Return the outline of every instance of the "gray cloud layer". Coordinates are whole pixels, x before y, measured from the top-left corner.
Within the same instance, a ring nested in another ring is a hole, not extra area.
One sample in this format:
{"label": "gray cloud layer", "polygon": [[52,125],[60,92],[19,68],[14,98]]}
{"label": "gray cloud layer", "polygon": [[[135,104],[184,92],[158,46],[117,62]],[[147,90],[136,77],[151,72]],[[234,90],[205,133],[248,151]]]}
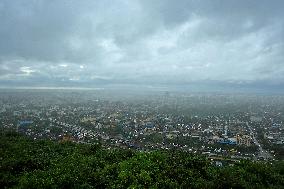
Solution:
{"label": "gray cloud layer", "polygon": [[103,0],[99,1],[87,0],[82,1],[68,0],[1,0],[0,5],[0,85],[19,81],[23,85],[44,85],[48,84],[59,85],[70,83],[95,85],[99,83],[124,84],[185,84],[208,82],[240,84],[263,83],[267,85],[283,85],[284,78],[284,0],[237,0],[218,0],[214,1],[188,0],[173,1],[169,0],[114,0]]}

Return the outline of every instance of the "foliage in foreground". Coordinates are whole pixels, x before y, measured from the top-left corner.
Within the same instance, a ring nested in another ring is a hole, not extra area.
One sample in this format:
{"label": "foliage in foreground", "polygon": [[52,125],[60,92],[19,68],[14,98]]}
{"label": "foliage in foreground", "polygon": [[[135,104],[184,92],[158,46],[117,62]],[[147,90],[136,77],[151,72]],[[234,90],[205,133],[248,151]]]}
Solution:
{"label": "foliage in foreground", "polygon": [[69,143],[59,143],[46,140],[40,141],[34,141],[22,136],[6,133],[1,135],[0,144],[1,163],[0,172],[0,185],[4,188],[283,188],[284,184],[284,162],[278,162],[272,165],[268,163],[256,163],[248,161],[242,162],[231,167],[218,168],[210,164],[210,162],[202,157],[197,156],[193,156],[187,153],[178,151],[166,151],[138,152],[130,150],[116,149],[107,150],[98,145],[92,145]]}

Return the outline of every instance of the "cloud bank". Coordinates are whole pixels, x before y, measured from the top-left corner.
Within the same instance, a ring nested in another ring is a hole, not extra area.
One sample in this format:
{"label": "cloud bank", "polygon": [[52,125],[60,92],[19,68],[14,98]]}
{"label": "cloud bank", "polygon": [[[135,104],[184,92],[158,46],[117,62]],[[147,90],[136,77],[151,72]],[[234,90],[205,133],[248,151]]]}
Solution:
{"label": "cloud bank", "polygon": [[215,1],[185,0],[176,1],[168,0],[103,0],[99,1],[87,0],[83,1],[67,0],[20,0],[16,1],[2,0],[0,4],[0,85],[43,86],[93,86],[110,84],[149,85],[183,85],[200,84],[232,86],[237,85],[266,87],[273,86],[284,86],[284,2],[280,0],[267,1],[263,0],[254,1],[250,0],[219,0]]}

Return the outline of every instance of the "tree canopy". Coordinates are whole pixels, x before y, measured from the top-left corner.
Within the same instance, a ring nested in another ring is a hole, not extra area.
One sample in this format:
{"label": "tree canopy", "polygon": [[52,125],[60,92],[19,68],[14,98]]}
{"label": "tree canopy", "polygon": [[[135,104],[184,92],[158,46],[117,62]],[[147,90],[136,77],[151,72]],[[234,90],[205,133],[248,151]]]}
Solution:
{"label": "tree canopy", "polygon": [[69,142],[58,142],[46,140],[33,140],[14,133],[2,133],[0,141],[1,167],[0,165],[0,185],[4,188],[284,188],[284,165],[283,161],[271,163],[243,161],[232,166],[217,167],[204,157],[193,155],[178,150],[142,152],[126,149],[121,149],[117,148],[107,149],[98,144],[80,144]]}

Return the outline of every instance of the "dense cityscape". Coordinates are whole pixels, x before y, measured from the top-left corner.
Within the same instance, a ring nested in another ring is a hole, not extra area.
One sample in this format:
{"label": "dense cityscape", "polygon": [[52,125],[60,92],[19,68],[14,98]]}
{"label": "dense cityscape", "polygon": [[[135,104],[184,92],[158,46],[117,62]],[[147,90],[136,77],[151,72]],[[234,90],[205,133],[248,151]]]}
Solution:
{"label": "dense cityscape", "polygon": [[205,156],[218,166],[230,165],[243,159],[247,159],[255,161],[272,161],[283,160],[284,154],[284,97],[279,95],[226,94],[194,94],[163,91],[145,93],[133,92],[123,92],[100,90],[87,90],[83,91],[73,90],[15,90],[2,90],[0,97],[0,117],[2,130],[12,130],[25,135],[35,140],[47,139],[57,141],[71,141],[77,143],[83,143],[94,144],[99,143],[108,148],[115,148],[134,149],[140,151],[145,151],[178,149],[193,154],[200,154]]}
{"label": "dense cityscape", "polygon": [[252,189],[284,189],[284,4],[284,0],[154,0],[17,0],[0,0],[0,188],[43,189],[92,189],[96,188],[119,189],[149,188],[154,189]]}

